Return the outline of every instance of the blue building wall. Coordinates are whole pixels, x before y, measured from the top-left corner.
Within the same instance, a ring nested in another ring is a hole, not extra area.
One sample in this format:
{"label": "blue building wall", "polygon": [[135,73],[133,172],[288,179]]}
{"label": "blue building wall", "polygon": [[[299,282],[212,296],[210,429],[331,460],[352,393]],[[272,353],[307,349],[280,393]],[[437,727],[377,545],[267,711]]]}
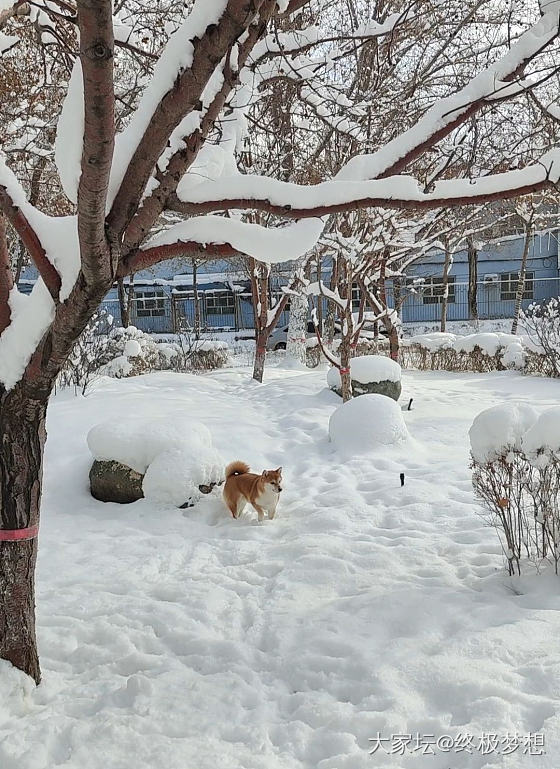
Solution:
{"label": "blue building wall", "polygon": [[[185,262],[172,260],[136,274],[134,280],[136,298],[132,306],[131,323],[145,331],[155,333],[170,333],[177,329],[181,317],[192,326],[194,322],[194,300],[192,296],[192,278],[185,270]],[[208,329],[252,329],[253,313],[248,280],[245,276],[231,274],[231,264],[225,260],[206,263],[198,281],[203,325]],[[511,236],[488,244],[478,252],[478,309],[480,318],[511,317],[514,310],[514,298],[504,294],[502,279],[506,273],[518,273],[523,249],[523,237]],[[400,280],[402,302],[400,311],[403,322],[431,322],[439,320],[441,308],[436,289],[425,284],[440,282],[443,270],[443,252],[435,250],[410,266],[405,277]],[[558,231],[535,235],[530,246],[527,269],[533,280],[528,282],[528,297],[523,300],[524,308],[532,302],[560,295],[558,260]],[[450,271],[451,284],[447,320],[463,320],[468,318],[467,290],[468,262],[466,249],[455,253]],[[233,311],[213,312],[207,306],[211,296],[236,294]],[[116,325],[121,323],[117,289],[112,287],[101,306],[114,317]],[[37,276],[36,270],[31,267],[25,270],[19,285],[20,290],[28,292]],[[388,302],[394,306],[394,287],[388,282]],[[288,322],[289,312],[284,312],[279,321],[280,327]],[[414,283],[420,279],[425,280],[414,289]]]}

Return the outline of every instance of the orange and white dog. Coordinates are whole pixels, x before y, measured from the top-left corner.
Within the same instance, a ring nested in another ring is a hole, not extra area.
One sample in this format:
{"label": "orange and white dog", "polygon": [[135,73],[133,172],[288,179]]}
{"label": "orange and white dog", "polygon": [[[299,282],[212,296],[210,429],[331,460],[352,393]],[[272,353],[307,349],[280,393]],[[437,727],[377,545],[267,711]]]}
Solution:
{"label": "orange and white dog", "polygon": [[265,512],[267,512],[269,519],[273,519],[282,489],[281,485],[282,479],[282,466],[275,470],[264,470],[261,475],[250,472],[250,467],[245,463],[238,460],[229,464],[225,471],[226,479],[223,494],[224,501],[234,518],[238,518],[243,511],[248,501],[257,512],[259,522],[263,521]]}

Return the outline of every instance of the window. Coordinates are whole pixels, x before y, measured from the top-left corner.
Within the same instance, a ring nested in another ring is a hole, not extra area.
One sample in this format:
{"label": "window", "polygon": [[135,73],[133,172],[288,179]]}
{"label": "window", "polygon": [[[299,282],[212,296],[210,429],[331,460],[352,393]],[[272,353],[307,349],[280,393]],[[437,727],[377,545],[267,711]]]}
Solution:
{"label": "window", "polygon": [[[443,300],[443,277],[428,277],[423,280],[421,284],[417,286],[422,295],[422,300],[423,304],[441,304]],[[448,303],[455,303],[455,276],[448,276]]]}
{"label": "window", "polygon": [[165,296],[163,290],[159,289],[154,291],[142,291],[136,292],[136,300],[134,303],[137,317],[161,317],[165,316]]}
{"label": "window", "polygon": [[[501,300],[515,300],[518,284],[519,274],[518,272],[502,273],[500,279],[500,296]],[[522,299],[534,299],[534,272],[530,272],[526,272],[524,290]]]}
{"label": "window", "polygon": [[206,312],[210,315],[226,315],[235,313],[235,305],[234,294],[231,292],[222,292],[224,293],[205,294]]}
{"label": "window", "polygon": [[361,297],[361,292],[359,287],[357,284],[353,284],[351,294],[351,304],[353,310],[359,309]]}

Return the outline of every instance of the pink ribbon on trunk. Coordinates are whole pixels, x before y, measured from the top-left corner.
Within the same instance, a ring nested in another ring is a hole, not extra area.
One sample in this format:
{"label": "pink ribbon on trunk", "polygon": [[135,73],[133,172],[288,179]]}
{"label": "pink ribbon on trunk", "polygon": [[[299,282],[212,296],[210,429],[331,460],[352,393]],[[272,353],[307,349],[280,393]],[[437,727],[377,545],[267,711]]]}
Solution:
{"label": "pink ribbon on trunk", "polygon": [[0,542],[5,541],[16,541],[29,540],[37,537],[39,528],[38,524],[26,528],[10,530],[8,529],[0,529]]}

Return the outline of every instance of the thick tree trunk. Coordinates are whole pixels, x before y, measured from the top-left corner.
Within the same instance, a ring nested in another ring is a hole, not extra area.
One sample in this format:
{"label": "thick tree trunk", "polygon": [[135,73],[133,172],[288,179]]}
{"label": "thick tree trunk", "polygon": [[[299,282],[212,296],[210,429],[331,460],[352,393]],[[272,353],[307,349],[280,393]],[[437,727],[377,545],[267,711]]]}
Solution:
{"label": "thick tree trunk", "polygon": [[517,332],[522,303],[523,295],[525,288],[528,255],[531,238],[532,224],[532,219],[526,223],[524,244],[515,300],[514,314],[511,331],[512,334],[516,334]]}
{"label": "thick tree trunk", "polygon": [[[38,525],[42,482],[42,463],[46,437],[45,420],[48,393],[40,400],[29,396],[19,383],[9,393],[0,387],[0,530],[12,532]],[[41,677],[36,642],[34,609],[35,611],[34,574],[37,551],[37,537],[13,541],[0,541],[0,658],[7,660],[39,682]]]}
{"label": "thick tree trunk", "polygon": [[468,268],[468,303],[469,319],[478,323],[477,286],[478,284],[478,253],[473,240],[470,236],[467,240]]}

